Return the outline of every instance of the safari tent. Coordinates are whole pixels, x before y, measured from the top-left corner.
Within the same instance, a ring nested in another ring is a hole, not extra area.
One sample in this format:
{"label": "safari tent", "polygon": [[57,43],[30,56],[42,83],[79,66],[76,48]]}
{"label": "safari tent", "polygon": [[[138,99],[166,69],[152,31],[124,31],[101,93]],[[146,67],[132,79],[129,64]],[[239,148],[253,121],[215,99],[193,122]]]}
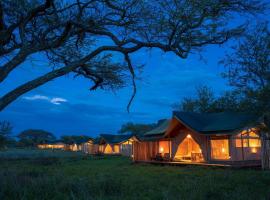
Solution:
{"label": "safari tent", "polygon": [[98,142],[98,152],[106,154],[116,154],[128,156],[132,156],[133,152],[133,142],[138,140],[135,138],[137,137],[130,135],[119,135],[105,134],[101,134],[99,139]]}
{"label": "safari tent", "polygon": [[146,133],[139,139],[140,141],[134,142],[134,161],[155,161],[155,160],[171,162],[215,163],[235,165],[239,164],[244,165],[253,165],[260,164],[261,152],[260,123],[257,116],[245,113],[224,112],[220,113],[208,113],[174,112],[171,120],[167,120],[151,131]]}
{"label": "safari tent", "polygon": [[37,148],[38,147],[40,149],[59,149],[63,150],[65,146],[65,145],[62,141],[58,140],[56,141],[54,141],[46,142],[42,144],[38,144]]}
{"label": "safari tent", "polygon": [[81,143],[82,147],[82,151],[85,153],[90,154],[94,154],[95,152],[94,143],[94,139],[88,139],[87,141],[83,141],[82,145]]}
{"label": "safari tent", "polygon": [[87,143],[93,139],[84,137],[80,138],[78,136],[78,139],[74,139],[73,141],[68,141],[70,142],[65,143],[65,150],[70,151],[82,151],[86,150]]}

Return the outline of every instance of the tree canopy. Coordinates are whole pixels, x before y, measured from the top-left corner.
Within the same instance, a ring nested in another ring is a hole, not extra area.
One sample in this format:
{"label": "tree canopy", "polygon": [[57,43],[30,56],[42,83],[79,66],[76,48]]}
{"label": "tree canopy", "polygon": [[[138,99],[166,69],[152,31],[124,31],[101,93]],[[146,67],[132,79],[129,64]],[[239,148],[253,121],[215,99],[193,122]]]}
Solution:
{"label": "tree canopy", "polygon": [[51,141],[54,141],[56,139],[54,135],[51,133],[44,130],[34,129],[29,129],[24,131],[23,131],[17,136],[22,144],[26,146],[36,146],[37,144],[44,143]]}
{"label": "tree canopy", "polygon": [[233,46],[230,54],[227,54],[221,62],[225,67],[225,71],[222,75],[226,79],[232,87],[232,91],[227,91],[222,95],[218,97],[214,95],[212,89],[206,86],[198,87],[195,98],[188,97],[184,98],[180,103],[175,105],[174,108],[178,110],[197,112],[210,112],[233,111],[238,111],[249,112],[261,115],[270,113],[270,66],[270,32],[268,28],[268,24],[263,23],[258,25],[252,30],[247,30],[242,39],[237,44]]}
{"label": "tree canopy", "polygon": [[120,134],[128,134],[137,135],[141,135],[153,129],[156,125],[157,124],[140,124],[129,122],[124,124],[123,124],[121,128],[118,132]]}
{"label": "tree canopy", "polygon": [[64,143],[69,144],[79,143],[80,145],[80,143],[88,141],[90,138],[91,140],[91,137],[83,135],[64,135],[60,137],[62,138],[61,139]]}
{"label": "tree canopy", "polygon": [[253,30],[249,30],[237,45],[233,46],[233,50],[232,53],[228,54],[222,62],[225,66],[226,70],[223,76],[228,79],[231,86],[245,99],[245,103],[249,105],[247,109],[253,112],[266,113],[266,112],[270,113],[270,101],[269,103],[270,95],[270,31],[267,23],[262,23],[257,25]]}
{"label": "tree canopy", "polygon": [[[129,84],[130,76],[133,87],[133,93],[128,108],[135,95],[136,91],[136,69],[130,57],[131,54],[143,48],[157,48],[165,52],[172,52],[180,58],[186,58],[189,54],[197,51],[209,44],[221,44],[243,32],[245,26],[239,23],[238,16],[250,13],[255,14],[262,11],[265,4],[258,0],[233,0],[227,1],[205,0],[196,1],[182,0],[177,1],[171,0],[159,0],[155,1],[135,0],[128,1],[122,0],[73,0],[69,1],[49,0],[18,0],[14,1],[2,0],[0,4],[0,85],[4,82],[12,72],[28,60],[40,54],[48,64],[49,72],[26,82],[9,91],[0,98],[0,111],[8,105],[22,95],[58,77],[71,73],[75,76],[81,76],[88,79],[92,82],[90,89],[94,90],[98,88],[105,89],[116,89]],[[114,58],[120,54],[122,62],[116,62]],[[227,23],[235,21],[235,23]]]}

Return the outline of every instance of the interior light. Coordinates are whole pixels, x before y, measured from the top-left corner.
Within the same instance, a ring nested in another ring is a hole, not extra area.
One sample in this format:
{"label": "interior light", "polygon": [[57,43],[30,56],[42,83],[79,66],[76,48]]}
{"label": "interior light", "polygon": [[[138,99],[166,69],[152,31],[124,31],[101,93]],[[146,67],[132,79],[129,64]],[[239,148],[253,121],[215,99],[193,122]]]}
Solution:
{"label": "interior light", "polygon": [[224,153],[225,152],[225,148],[222,148],[222,152]]}
{"label": "interior light", "polygon": [[189,134],[188,133],[187,138],[191,138],[191,135]]}
{"label": "interior light", "polygon": [[163,153],[164,152],[164,148],[162,147],[160,147],[160,153]]}
{"label": "interior light", "polygon": [[253,153],[257,153],[257,149],[255,148],[251,148],[251,152]]}

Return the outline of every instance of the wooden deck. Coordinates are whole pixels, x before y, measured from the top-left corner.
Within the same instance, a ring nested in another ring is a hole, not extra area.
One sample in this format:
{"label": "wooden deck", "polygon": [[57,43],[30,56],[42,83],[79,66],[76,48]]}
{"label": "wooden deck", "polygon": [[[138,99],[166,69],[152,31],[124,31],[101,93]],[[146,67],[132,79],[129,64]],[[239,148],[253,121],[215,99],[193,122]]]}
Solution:
{"label": "wooden deck", "polygon": [[256,162],[252,162],[248,163],[246,162],[245,164],[241,163],[213,163],[199,162],[195,162],[177,161],[134,161],[134,163],[142,163],[158,165],[178,166],[186,166],[190,165],[201,166],[208,166],[217,167],[234,168],[248,168],[259,167],[261,166],[260,163]]}

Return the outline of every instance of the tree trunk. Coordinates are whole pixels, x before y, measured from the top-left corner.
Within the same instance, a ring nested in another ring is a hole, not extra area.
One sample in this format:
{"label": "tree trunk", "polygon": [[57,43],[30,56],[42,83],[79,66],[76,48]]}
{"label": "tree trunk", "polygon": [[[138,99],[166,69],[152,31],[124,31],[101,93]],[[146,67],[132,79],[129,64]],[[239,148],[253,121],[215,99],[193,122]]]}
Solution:
{"label": "tree trunk", "polygon": [[270,136],[269,132],[262,132],[261,137],[261,143],[262,141],[261,149],[261,153],[262,169],[265,170],[269,170],[270,168]]}
{"label": "tree trunk", "polygon": [[77,67],[79,66],[75,64],[55,70],[44,75],[38,78],[28,82],[22,85],[11,91],[2,97],[0,99],[0,111],[1,111],[12,102],[16,100],[17,98],[31,90],[40,86],[56,78],[64,75],[69,73]]}

